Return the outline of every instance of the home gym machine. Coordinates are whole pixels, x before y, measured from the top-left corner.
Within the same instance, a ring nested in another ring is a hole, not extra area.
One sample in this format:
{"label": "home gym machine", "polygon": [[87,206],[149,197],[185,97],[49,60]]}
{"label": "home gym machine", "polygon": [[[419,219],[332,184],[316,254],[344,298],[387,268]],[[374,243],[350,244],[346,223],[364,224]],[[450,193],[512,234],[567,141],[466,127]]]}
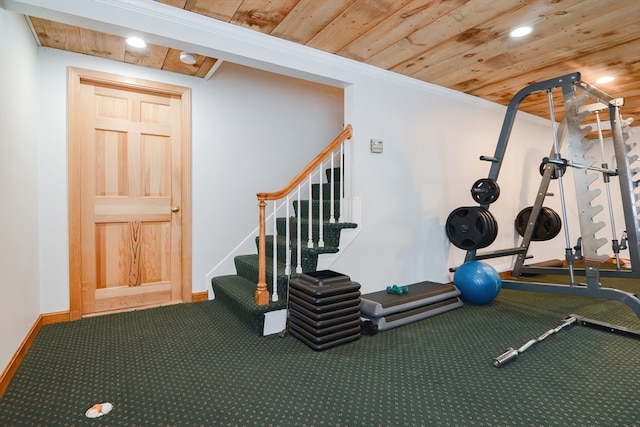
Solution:
{"label": "home gym machine", "polygon": [[[640,318],[640,299],[634,294],[620,290],[601,286],[600,277],[640,279],[640,233],[639,216],[640,194],[640,144],[627,143],[631,119],[623,120],[619,110],[624,102],[622,98],[613,98],[597,88],[582,81],[579,72],[532,84],[519,91],[509,103],[494,156],[481,156],[480,160],[491,162],[488,177],[476,181],[471,188],[471,196],[480,206],[458,208],[449,215],[446,226],[447,235],[452,244],[467,251],[465,262],[509,256],[516,256],[511,279],[503,279],[503,288],[510,289],[611,299],[626,303]],[[500,191],[497,181],[518,107],[527,96],[546,91],[553,134],[553,145],[549,157],[543,158],[540,167],[542,178],[533,206],[520,213],[516,221],[516,229],[523,238],[517,247],[480,253],[476,250],[489,246],[497,236],[497,224],[489,209],[489,205],[497,200]],[[562,266],[542,267],[524,265],[531,241],[550,239],[559,233],[564,227],[565,247],[565,261]],[[589,188],[601,175],[604,182],[609,204],[612,235],[611,244],[617,268],[605,269],[600,266],[611,257],[597,253],[607,243],[607,239],[595,235],[606,226],[593,218],[605,208],[594,203],[602,190]],[[580,232],[577,246],[572,247],[568,229],[563,177],[571,169],[573,173]],[[618,178],[625,229],[619,241],[616,235],[609,183],[612,178]],[[600,115],[607,112],[615,156],[615,169],[606,163]],[[569,276],[569,285],[540,283],[518,280],[522,274],[560,274]],[[590,151],[596,144],[586,136],[592,132],[591,126],[582,126],[583,121],[591,114],[595,115],[602,161],[600,166],[594,166],[595,160]],[[562,210],[562,221],[558,214],[543,206],[551,180],[557,180]],[[556,122],[552,92],[561,88],[565,116],[558,126]],[[631,268],[620,268],[620,251],[628,249]],[[561,149],[564,139],[568,140],[569,159],[561,157]],[[575,276],[586,277],[586,283],[576,284]],[[584,261],[584,268],[576,268],[576,260]]]}

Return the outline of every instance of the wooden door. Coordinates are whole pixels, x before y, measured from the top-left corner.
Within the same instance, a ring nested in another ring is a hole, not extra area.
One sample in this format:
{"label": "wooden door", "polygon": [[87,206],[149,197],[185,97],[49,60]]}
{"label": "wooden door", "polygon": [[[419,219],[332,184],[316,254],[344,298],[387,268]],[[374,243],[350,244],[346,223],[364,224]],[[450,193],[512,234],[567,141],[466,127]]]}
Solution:
{"label": "wooden door", "polygon": [[71,286],[71,316],[77,316],[152,306],[191,300],[190,247],[185,246],[185,230],[189,229],[189,190],[185,185],[189,175],[189,119],[184,115],[189,89],[138,81],[124,83],[122,78],[72,69],[74,81],[70,93],[70,137],[69,152],[70,186]]}

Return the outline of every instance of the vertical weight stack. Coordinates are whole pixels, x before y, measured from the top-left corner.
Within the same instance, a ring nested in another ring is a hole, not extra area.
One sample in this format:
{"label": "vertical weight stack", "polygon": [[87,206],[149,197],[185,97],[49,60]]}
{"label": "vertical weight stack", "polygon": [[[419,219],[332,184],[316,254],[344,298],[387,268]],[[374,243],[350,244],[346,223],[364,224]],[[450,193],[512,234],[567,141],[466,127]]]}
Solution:
{"label": "vertical weight stack", "polygon": [[289,333],[316,351],[323,350],[359,339],[361,334],[360,317],[360,284],[351,281],[350,277],[330,270],[324,270],[302,274],[290,280],[289,293]]}

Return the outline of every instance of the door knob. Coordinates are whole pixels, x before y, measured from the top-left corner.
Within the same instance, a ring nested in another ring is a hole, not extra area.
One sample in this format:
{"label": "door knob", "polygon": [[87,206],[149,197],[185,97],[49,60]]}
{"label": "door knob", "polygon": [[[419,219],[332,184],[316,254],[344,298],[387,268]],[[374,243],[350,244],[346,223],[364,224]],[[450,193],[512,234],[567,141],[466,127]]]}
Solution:
{"label": "door knob", "polygon": [[180,211],[180,207],[178,206],[171,206],[171,212],[175,213]]}

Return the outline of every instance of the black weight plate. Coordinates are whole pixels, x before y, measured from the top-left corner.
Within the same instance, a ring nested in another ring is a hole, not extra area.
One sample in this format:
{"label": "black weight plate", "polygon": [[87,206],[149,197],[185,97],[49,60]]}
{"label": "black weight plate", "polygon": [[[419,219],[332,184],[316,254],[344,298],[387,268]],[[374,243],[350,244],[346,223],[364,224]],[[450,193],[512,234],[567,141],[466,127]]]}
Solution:
{"label": "black weight plate", "polygon": [[460,207],[451,212],[447,219],[445,229],[450,242],[455,246],[461,249],[467,250],[474,249],[480,241],[483,235],[477,231],[475,222],[478,219],[471,207]]}
{"label": "black weight plate", "polygon": [[558,172],[557,174],[558,168],[561,172],[560,175],[564,175],[564,173],[566,170],[566,166],[564,165],[557,165],[549,163],[542,162],[540,165],[539,169],[540,175],[544,176],[544,173],[547,166],[551,167],[554,169],[551,175],[551,179],[554,180],[558,178]]}
{"label": "black weight plate", "polygon": [[543,207],[540,212],[540,214],[536,222],[534,236],[531,240],[540,241],[544,241],[548,240],[553,231],[553,220],[547,210]]}
{"label": "black weight plate", "polygon": [[562,221],[559,214],[556,212],[552,210],[550,210],[553,214],[554,218],[555,226],[557,230],[556,235],[559,234],[562,229]]}
{"label": "black weight plate", "polygon": [[498,225],[497,221],[493,215],[488,212],[491,216],[492,221],[493,233],[492,235],[490,244],[494,242],[498,234]]}
{"label": "black weight plate", "polygon": [[451,212],[447,219],[445,228],[447,236],[452,244],[460,249],[469,250],[477,249],[487,242],[487,233],[492,231],[489,229],[488,220],[483,213],[484,209],[476,207],[460,207]]}
{"label": "black weight plate", "polygon": [[562,221],[560,216],[557,212],[553,211],[556,221],[556,226],[558,230],[558,234],[561,231],[562,227]]}
{"label": "black weight plate", "polygon": [[526,229],[531,212],[533,208],[532,207],[528,207],[521,210],[516,217],[515,222],[515,228],[519,235],[523,237]]}
{"label": "black weight plate", "polygon": [[478,218],[477,222],[478,226],[478,230],[482,233],[482,237],[478,243],[476,249],[486,247],[491,242],[487,243],[490,238],[492,232],[491,227],[491,223],[490,219],[487,214],[488,213],[485,208],[479,207],[475,208],[478,213]]}
{"label": "black weight plate", "polygon": [[488,238],[488,234],[490,233],[489,226],[490,228],[489,220],[483,207],[475,207],[478,217],[477,221],[479,230],[482,232],[482,237],[478,243],[476,249],[486,246],[486,242]]}
{"label": "black weight plate", "polygon": [[479,248],[483,248],[488,246],[495,241],[497,236],[498,228],[497,222],[494,216],[487,210],[483,208],[479,207],[478,209],[482,209],[482,213],[484,218],[485,226],[485,238],[481,242]]}
{"label": "black weight plate", "polygon": [[[533,207],[528,207],[521,210],[517,216],[515,222],[515,227],[517,231],[520,236],[524,237],[525,232],[528,225]],[[538,219],[534,225],[534,228],[531,237],[531,241],[539,241],[538,234],[538,224],[544,212],[541,209]]]}
{"label": "black weight plate", "polygon": [[[557,213],[551,209],[543,206],[534,225],[534,228],[531,239],[533,241],[543,241],[550,240],[558,235],[561,229],[561,220]],[[520,211],[515,220],[515,228],[520,236],[524,236],[530,217],[533,207],[527,207]]]}
{"label": "black weight plate", "polygon": [[557,236],[561,228],[561,222],[559,217],[556,212],[549,208],[543,206],[540,217],[537,222],[535,236],[537,241],[545,241],[550,240]]}
{"label": "black weight plate", "polygon": [[496,181],[492,179],[487,178],[483,178],[478,180],[473,184],[471,189],[471,193],[473,200],[482,205],[487,205],[492,203],[496,201],[500,194],[500,189]]}
{"label": "black weight plate", "polygon": [[547,240],[549,240],[557,236],[561,229],[561,222],[559,219],[559,217],[556,212],[549,208],[545,208],[547,209],[547,213],[549,216],[551,224],[551,229]]}
{"label": "black weight plate", "polygon": [[495,240],[498,234],[498,225],[497,221],[494,216],[489,213],[491,216],[492,222],[493,232],[490,243],[489,244],[493,243]]}

